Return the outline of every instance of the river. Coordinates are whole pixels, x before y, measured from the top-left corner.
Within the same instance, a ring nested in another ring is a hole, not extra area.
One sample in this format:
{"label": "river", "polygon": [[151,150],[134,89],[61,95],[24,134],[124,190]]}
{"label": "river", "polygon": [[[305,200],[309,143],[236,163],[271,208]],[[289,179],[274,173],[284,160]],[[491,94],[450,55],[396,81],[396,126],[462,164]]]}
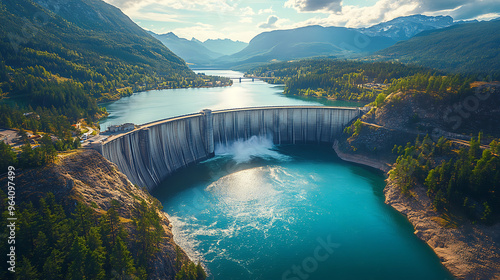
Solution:
{"label": "river", "polygon": [[[329,146],[273,146],[272,139],[254,137],[246,141],[237,141],[228,146],[216,145],[216,157],[181,170],[160,184],[152,194],[161,201],[173,225],[174,239],[195,261],[200,261],[209,273],[209,279],[287,279],[291,280],[308,279],[317,280],[334,279],[452,279],[432,250],[413,234],[413,227],[402,215],[384,203],[384,176],[379,171],[341,161]],[[355,106],[360,104],[283,96],[283,86],[270,85],[260,81],[235,83],[232,87],[151,91],[136,94],[105,105],[111,116],[101,124],[101,128],[126,122],[141,123],[199,111],[205,108],[216,109],[271,105],[316,105]],[[206,74],[233,76],[242,75],[232,71],[204,71]]]}

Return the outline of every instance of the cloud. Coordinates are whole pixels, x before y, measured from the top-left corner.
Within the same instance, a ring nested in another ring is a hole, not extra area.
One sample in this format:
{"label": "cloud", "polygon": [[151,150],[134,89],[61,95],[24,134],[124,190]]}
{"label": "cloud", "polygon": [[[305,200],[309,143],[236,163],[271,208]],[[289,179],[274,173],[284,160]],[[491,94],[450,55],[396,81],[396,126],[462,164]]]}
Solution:
{"label": "cloud", "polygon": [[260,9],[258,12],[259,16],[261,14],[270,14],[274,13],[274,9],[273,11],[272,7],[265,9]]}
{"label": "cloud", "polygon": [[242,8],[240,10],[240,15],[245,16],[250,16],[255,15],[255,13],[251,7],[247,6],[248,7]]}
{"label": "cloud", "polygon": [[228,3],[233,1],[223,0],[191,0],[187,1],[183,0],[104,0],[104,1],[117,7],[121,9],[126,13],[129,14],[130,11],[134,11],[138,12],[142,8],[149,7],[147,8],[163,7],[167,7],[168,9],[185,10],[196,11],[219,12],[230,12],[235,10],[236,6],[237,5]]}
{"label": "cloud", "polygon": [[373,6],[362,7],[350,5],[336,6],[339,1],[335,0],[288,0],[285,5],[293,8],[300,12],[325,12],[329,14],[327,17],[314,17],[299,23],[294,24],[295,27],[310,25],[337,26],[354,27],[365,27],[385,21],[391,20],[397,17],[416,14],[435,15],[449,15],[457,20],[479,18],[483,15],[487,14],[491,14],[490,18],[494,17],[494,15],[500,13],[500,2],[497,0],[444,0],[440,1],[432,0],[379,0]]}
{"label": "cloud", "polygon": [[238,21],[241,23],[252,23],[253,20],[252,17],[243,17]]}
{"label": "cloud", "polygon": [[[500,14],[500,2],[497,0],[484,0],[482,1],[474,1],[473,3],[469,3],[462,5],[456,9],[450,12],[450,14],[453,18],[457,20],[479,18],[494,18],[494,14]],[[491,14],[491,17],[484,17],[488,14]]]}
{"label": "cloud", "polygon": [[342,8],[341,4],[343,0],[289,0],[285,3],[285,7],[295,8],[298,12],[319,12],[324,11],[337,12],[341,12]]}
{"label": "cloud", "polygon": [[257,27],[267,29],[276,28],[276,24],[279,19],[277,16],[273,15],[272,15],[268,17],[267,22],[262,23]]}
{"label": "cloud", "polygon": [[394,0],[380,0],[372,6],[367,7],[349,6],[342,6],[342,13],[331,13],[326,17],[314,17],[302,22],[296,24],[297,27],[302,26],[311,25],[334,26],[357,27],[369,26],[383,21],[387,21],[400,16],[415,14],[411,12],[417,8],[418,8],[418,4],[408,0],[392,1]]}

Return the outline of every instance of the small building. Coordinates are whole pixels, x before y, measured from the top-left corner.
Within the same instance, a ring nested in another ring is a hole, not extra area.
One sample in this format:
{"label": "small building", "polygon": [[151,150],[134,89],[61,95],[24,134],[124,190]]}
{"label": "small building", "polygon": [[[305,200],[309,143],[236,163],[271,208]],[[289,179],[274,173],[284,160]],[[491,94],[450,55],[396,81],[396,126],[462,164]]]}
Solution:
{"label": "small building", "polygon": [[122,125],[121,126],[123,131],[127,131],[135,129],[135,125],[132,123],[126,123]]}
{"label": "small building", "polygon": [[129,131],[135,129],[135,125],[132,123],[124,123],[126,124],[118,125],[113,125],[108,127],[108,131],[111,132]]}

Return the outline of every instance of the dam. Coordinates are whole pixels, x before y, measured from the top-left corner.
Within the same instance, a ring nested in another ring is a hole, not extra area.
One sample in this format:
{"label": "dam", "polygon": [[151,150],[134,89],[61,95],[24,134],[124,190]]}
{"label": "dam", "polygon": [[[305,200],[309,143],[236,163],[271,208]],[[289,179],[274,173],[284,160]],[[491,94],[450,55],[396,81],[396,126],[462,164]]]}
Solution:
{"label": "dam", "polygon": [[212,111],[207,109],[197,113],[170,118],[145,124],[138,129],[116,136],[111,136],[103,142],[100,149],[103,156],[117,165],[119,170],[125,174],[132,183],[151,190],[172,173],[181,168],[200,161],[213,157],[216,145],[226,145],[237,140],[246,140],[254,136],[272,137],[274,144],[294,144],[333,143],[335,139],[343,130],[346,125],[361,115],[363,109],[348,107],[305,106],[281,106],[279,107],[263,107],[235,109]]}

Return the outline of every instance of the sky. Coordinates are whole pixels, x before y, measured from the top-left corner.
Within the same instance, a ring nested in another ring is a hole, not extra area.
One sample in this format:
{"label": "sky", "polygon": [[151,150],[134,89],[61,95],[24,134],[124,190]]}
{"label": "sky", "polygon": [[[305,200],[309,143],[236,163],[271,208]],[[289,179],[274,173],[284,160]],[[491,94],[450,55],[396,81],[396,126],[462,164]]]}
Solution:
{"label": "sky", "polygon": [[188,39],[195,38],[202,41],[209,39],[226,38],[247,42],[260,33],[278,29],[288,29],[311,25],[351,27],[366,27],[398,17],[416,14],[422,14],[431,16],[444,15],[452,16],[456,20],[468,20],[472,19],[487,20],[500,17],[500,0],[324,0],[177,0],[104,0],[120,9],[142,28],[161,34],[172,32],[180,37]]}

